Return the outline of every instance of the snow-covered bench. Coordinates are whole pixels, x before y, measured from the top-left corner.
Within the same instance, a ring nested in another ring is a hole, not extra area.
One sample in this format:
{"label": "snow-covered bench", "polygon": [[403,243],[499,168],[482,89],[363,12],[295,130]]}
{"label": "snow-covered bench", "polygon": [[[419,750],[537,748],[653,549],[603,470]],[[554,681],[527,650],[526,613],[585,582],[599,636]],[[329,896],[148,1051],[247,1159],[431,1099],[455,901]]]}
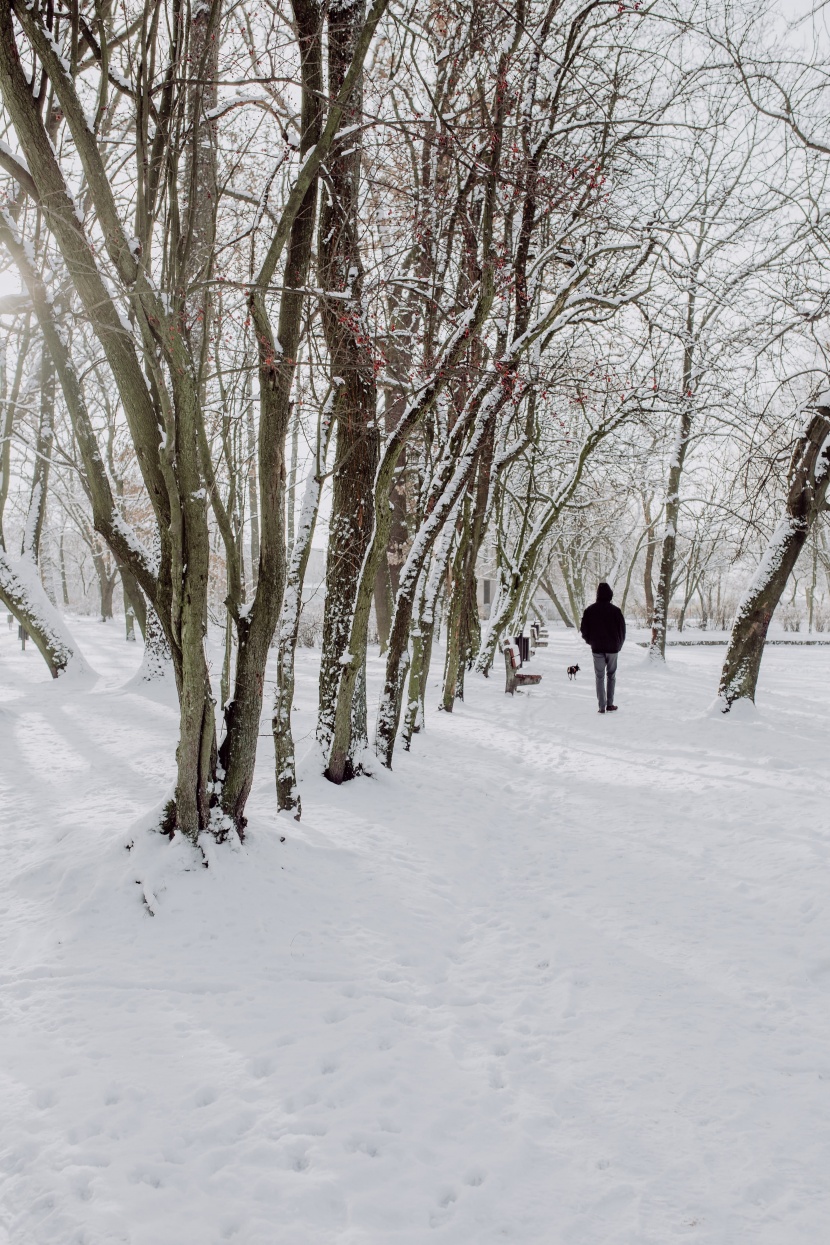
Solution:
{"label": "snow-covered bench", "polygon": [[531,632],[533,643],[535,648],[544,647],[548,647],[548,630],[542,627],[536,622],[531,625]]}
{"label": "snow-covered bench", "polygon": [[534,674],[523,671],[520,657],[517,645],[510,643],[505,643],[504,650],[506,677],[505,693],[513,695],[518,687],[537,685],[541,680],[541,674]]}

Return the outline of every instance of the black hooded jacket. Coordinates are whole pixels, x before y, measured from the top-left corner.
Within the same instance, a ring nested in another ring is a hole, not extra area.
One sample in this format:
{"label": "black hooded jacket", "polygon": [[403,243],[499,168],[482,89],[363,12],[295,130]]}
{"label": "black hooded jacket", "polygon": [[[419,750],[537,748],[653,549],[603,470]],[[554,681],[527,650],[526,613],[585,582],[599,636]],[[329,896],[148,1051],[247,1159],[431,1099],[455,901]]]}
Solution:
{"label": "black hooded jacket", "polygon": [[581,620],[580,629],[583,638],[590,646],[593,652],[604,653],[617,653],[622,648],[626,634],[626,626],[624,617],[620,609],[611,603],[613,592],[608,584],[603,583],[598,586],[596,602],[586,609]]}

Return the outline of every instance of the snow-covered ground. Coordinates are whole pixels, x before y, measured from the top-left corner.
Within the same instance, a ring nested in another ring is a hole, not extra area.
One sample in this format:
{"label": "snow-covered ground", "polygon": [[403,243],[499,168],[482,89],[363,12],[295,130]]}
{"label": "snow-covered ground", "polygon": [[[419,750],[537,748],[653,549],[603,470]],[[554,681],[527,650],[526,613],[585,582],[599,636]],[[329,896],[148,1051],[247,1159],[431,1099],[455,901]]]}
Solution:
{"label": "snow-covered ground", "polygon": [[[535,660],[543,684],[510,700],[501,677],[469,681],[468,701],[451,716],[430,711],[427,731],[389,773],[334,789],[316,775],[311,753],[303,766],[304,822],[276,824],[267,726],[245,848],[217,850],[207,870],[182,846],[134,828],[166,794],[173,775],[174,706],[124,686],[140,659],[117,625],[72,621],[97,682],[51,682],[35,649],[20,654],[13,634],[0,630],[0,1235],[10,1245],[384,1245],[388,1243],[665,1245],[669,1241],[819,1245],[830,1221],[829,650],[773,649],[764,657],[759,713],[710,717],[722,649],[678,649],[660,672],[631,644],[621,658],[617,715],[596,716],[586,650],[561,631]],[[301,755],[312,742],[317,657],[301,652],[296,730]],[[575,659],[584,667],[574,684],[563,671]]]}

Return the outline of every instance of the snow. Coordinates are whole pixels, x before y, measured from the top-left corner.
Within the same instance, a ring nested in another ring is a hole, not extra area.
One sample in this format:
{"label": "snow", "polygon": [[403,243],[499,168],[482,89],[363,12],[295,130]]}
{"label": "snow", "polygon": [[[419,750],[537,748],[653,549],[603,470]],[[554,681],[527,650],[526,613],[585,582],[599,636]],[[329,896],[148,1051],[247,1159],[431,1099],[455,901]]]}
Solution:
{"label": "snow", "polygon": [[[295,725],[304,821],[275,818],[271,742],[264,738],[243,848],[214,848],[207,870],[194,851],[143,829],[174,780],[175,703],[125,686],[141,657],[116,623],[70,619],[73,633],[99,675],[97,683],[52,682],[38,654],[0,627],[0,911],[0,1078],[0,1240],[22,1245],[174,1245],[237,1242],[247,1245],[490,1245],[664,1245],[675,1238],[707,1245],[818,1243],[826,1234],[830,1145],[827,691],[830,652],[775,647],[764,657],[758,708],[747,720],[708,715],[724,651],[705,647],[674,650],[665,669],[629,645],[620,658],[617,715],[597,716],[590,677],[568,683],[564,666],[586,655],[578,638],[558,630],[532,661],[542,685],[508,698],[498,669],[488,681],[468,675],[468,700],[450,715],[437,712],[442,653],[434,654],[425,730],[389,772],[335,788],[319,777],[313,739],[319,653],[298,651]],[[377,696],[383,663],[370,659],[370,694]]]}
{"label": "snow", "polygon": [[122,92],[131,93],[133,89],[131,83],[116,69],[110,66],[108,70],[108,77]]}
{"label": "snow", "polygon": [[15,151],[4,142],[0,140],[0,152],[16,162],[26,173],[30,172],[27,160],[23,155]]}
{"label": "snow", "polygon": [[14,561],[0,547],[0,586],[5,604],[12,603],[39,627],[40,633],[51,647],[58,676],[64,678],[85,679],[89,672],[84,657],[67,628],[62,615],[49,599],[41,581],[37,566],[27,554]]}

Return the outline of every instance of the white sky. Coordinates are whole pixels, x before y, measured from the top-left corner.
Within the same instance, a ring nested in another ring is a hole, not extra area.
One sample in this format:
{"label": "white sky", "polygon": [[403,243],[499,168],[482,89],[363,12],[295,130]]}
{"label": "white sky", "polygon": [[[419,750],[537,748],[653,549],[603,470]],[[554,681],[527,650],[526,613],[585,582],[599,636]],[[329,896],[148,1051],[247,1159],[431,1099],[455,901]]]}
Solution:
{"label": "white sky", "polygon": [[18,276],[15,270],[10,269],[0,273],[0,297],[10,294],[20,292],[20,285]]}

